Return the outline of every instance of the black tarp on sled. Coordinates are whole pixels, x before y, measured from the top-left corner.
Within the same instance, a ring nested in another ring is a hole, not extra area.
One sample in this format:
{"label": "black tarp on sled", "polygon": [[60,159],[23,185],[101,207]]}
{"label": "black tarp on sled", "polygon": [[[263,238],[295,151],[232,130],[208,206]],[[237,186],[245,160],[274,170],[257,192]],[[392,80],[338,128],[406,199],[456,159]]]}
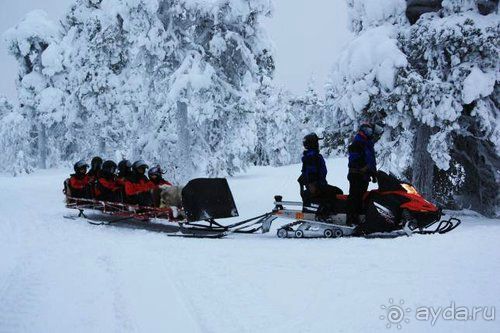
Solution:
{"label": "black tarp on sled", "polygon": [[226,179],[220,178],[199,178],[190,181],[182,190],[182,200],[184,211],[188,221],[195,221],[210,220],[214,219],[235,217],[239,216],[232,194]]}

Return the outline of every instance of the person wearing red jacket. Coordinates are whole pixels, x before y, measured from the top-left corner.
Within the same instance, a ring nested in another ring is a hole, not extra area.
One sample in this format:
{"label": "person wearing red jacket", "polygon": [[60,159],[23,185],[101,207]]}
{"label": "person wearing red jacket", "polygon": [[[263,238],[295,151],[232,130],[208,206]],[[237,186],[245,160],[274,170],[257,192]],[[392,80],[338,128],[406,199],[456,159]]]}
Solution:
{"label": "person wearing red jacket", "polygon": [[125,180],[125,188],[126,202],[132,204],[137,204],[141,206],[152,206],[152,200],[151,191],[155,186],[148,178],[145,174],[146,170],[149,166],[143,160],[135,161],[132,167],[132,175]]}
{"label": "person wearing red jacket", "polygon": [[156,207],[160,207],[161,203],[161,195],[162,189],[159,187],[168,186],[172,186],[172,184],[164,179],[163,178],[162,176],[164,173],[160,166],[158,165],[149,169],[148,174],[150,182],[154,185],[154,189],[152,191],[153,205]]}
{"label": "person wearing red jacket", "polygon": [[69,191],[68,196],[74,198],[82,198],[87,199],[91,197],[90,192],[90,178],[87,173],[88,164],[81,160],[74,164],[74,169],[75,173],[70,176],[68,183]]}
{"label": "person wearing red jacket", "polygon": [[160,166],[156,166],[149,169],[148,174],[150,182],[151,182],[157,187],[164,185],[167,186],[172,186],[172,185],[169,181],[165,180],[162,176],[164,173]]}
{"label": "person wearing red jacket", "polygon": [[103,201],[114,202],[118,202],[122,201],[122,187],[115,174],[117,166],[115,162],[109,160],[102,163],[102,168],[98,176],[95,187],[95,195],[97,200]]}

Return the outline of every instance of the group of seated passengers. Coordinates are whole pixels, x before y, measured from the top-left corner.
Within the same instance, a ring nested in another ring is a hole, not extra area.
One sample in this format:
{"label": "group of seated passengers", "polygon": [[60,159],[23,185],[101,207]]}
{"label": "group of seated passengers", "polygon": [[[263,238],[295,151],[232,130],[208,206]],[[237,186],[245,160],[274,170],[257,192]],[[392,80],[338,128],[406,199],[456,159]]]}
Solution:
{"label": "group of seated passengers", "polygon": [[159,165],[149,169],[147,177],[146,170],[150,167],[142,160],[138,160],[132,164],[127,160],[123,160],[117,164],[110,160],[104,161],[99,157],[94,157],[91,162],[91,169],[87,172],[89,165],[82,160],[74,164],[74,169],[75,173],[71,175],[67,184],[69,188],[69,196],[73,198],[95,199],[100,201],[113,202],[123,202],[129,204],[135,204],[143,206],[159,206],[158,196],[154,194],[158,191],[160,186],[173,186],[170,182],[166,181],[162,176],[164,173]]}

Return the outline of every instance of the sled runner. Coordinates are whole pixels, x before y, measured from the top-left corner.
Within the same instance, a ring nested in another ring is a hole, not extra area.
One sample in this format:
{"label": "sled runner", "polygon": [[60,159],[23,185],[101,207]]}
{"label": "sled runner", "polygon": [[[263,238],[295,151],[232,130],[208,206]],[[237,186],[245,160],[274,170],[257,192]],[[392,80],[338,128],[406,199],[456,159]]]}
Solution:
{"label": "sled runner", "polygon": [[305,207],[302,202],[283,201],[281,196],[275,196],[273,215],[294,221],[278,229],[277,234],[279,238],[310,238],[315,237],[334,238],[346,236],[381,237],[396,237],[401,235],[422,234],[442,234],[452,231],[462,222],[458,219],[452,217],[446,220],[441,220],[442,213],[440,209],[423,198],[412,185],[401,181],[395,177],[379,171],[377,175],[379,185],[379,189],[367,192],[364,197],[363,215],[360,216],[362,222],[355,227],[346,225],[348,209],[347,195],[338,195],[330,215],[326,217],[318,214],[320,208],[319,204],[312,204]]}

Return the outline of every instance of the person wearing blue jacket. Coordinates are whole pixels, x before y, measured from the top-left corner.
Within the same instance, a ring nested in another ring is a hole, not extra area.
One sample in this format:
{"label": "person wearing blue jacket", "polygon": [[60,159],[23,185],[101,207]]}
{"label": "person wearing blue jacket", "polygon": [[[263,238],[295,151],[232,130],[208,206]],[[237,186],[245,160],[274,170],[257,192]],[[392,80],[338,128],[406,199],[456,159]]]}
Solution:
{"label": "person wearing blue jacket", "polygon": [[363,123],[360,127],[358,132],[354,137],[349,149],[349,171],[348,175],[349,185],[349,194],[348,198],[349,210],[347,221],[347,225],[355,225],[359,224],[359,215],[362,211],[363,197],[368,188],[369,181],[376,182],[377,169],[374,145],[383,133],[383,128],[381,124]]}
{"label": "person wearing blue jacket", "polygon": [[327,176],[327,170],[324,158],[319,151],[319,140],[322,140],[314,132],[305,136],[303,140],[304,150],[302,158],[302,168],[301,173],[302,183],[307,187],[314,187],[313,192],[314,192],[316,188],[327,185],[326,174]]}
{"label": "person wearing blue jacket", "polygon": [[302,158],[302,164],[301,175],[298,180],[301,188],[301,196],[303,200],[304,206],[308,206],[312,203],[318,203],[320,206],[317,213],[318,217],[327,218],[333,208],[337,194],[342,194],[341,190],[333,186],[329,185],[326,179],[327,173],[327,169],[324,158],[319,151],[319,140],[322,140],[314,132],[305,136],[303,140],[304,151]]}

